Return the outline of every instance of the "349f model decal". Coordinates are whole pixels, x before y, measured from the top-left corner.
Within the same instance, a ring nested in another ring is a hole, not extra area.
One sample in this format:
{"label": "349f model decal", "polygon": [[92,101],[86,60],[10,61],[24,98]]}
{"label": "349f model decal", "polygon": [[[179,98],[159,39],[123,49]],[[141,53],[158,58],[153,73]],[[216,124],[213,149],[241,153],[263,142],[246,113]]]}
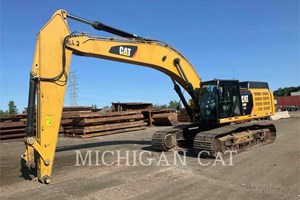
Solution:
{"label": "349f model decal", "polygon": [[114,46],[110,48],[109,53],[115,54],[128,57],[134,57],[137,51],[137,46],[125,45],[121,45],[117,46]]}

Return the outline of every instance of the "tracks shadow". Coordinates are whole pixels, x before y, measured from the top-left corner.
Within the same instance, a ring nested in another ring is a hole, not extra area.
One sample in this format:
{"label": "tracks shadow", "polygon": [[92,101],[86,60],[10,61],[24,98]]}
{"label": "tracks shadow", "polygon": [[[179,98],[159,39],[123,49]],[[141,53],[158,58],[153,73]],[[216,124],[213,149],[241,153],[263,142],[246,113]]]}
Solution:
{"label": "tracks shadow", "polygon": [[82,144],[67,146],[58,147],[56,148],[56,152],[62,152],[75,150],[88,148],[101,147],[106,146],[119,145],[128,144],[145,145],[151,145],[151,141],[147,141],[131,140],[124,140],[120,141],[109,141],[95,142]]}

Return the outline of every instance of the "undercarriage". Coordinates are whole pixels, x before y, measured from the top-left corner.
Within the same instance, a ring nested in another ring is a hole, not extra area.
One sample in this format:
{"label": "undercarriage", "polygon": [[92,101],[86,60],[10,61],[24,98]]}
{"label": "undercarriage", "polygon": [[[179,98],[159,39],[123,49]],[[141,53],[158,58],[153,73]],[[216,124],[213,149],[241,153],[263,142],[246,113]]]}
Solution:
{"label": "undercarriage", "polygon": [[177,127],[154,133],[152,137],[152,146],[154,150],[166,151],[180,147],[189,148],[193,148],[196,154],[201,152],[201,156],[208,157],[215,157],[219,154],[225,154],[229,150],[233,150],[239,152],[246,150],[254,146],[270,144],[274,142],[276,138],[276,129],[273,123],[262,121],[256,121],[254,122],[249,122],[225,125],[215,128],[206,127],[206,129],[199,124],[182,125]]}

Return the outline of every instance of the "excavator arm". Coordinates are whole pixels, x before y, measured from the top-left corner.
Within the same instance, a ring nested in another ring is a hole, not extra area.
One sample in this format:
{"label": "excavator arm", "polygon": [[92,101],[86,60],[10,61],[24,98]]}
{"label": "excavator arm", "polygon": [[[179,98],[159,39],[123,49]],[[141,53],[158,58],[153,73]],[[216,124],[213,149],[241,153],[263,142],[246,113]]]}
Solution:
{"label": "excavator arm", "polygon": [[[198,99],[201,80],[190,62],[178,51],[169,45],[160,41],[143,38],[108,26],[100,22],[92,22],[69,14],[64,10],[57,10],[44,27],[40,31],[37,36],[34,58],[30,75],[30,80],[27,123],[25,143],[26,148],[22,157],[27,167],[36,169],[36,175],[39,181],[46,184],[50,183],[50,178],[52,170],[62,111],[71,58],[73,54],[80,56],[92,57],[145,66],[158,70],[169,76],[173,82],[176,90],[190,114],[190,118],[195,118],[196,111],[188,106],[180,90],[178,84],[182,86],[190,95],[196,104]],[[109,32],[122,37],[98,37],[81,33],[71,33],[67,23],[67,18],[70,18],[93,26],[95,29]]]}

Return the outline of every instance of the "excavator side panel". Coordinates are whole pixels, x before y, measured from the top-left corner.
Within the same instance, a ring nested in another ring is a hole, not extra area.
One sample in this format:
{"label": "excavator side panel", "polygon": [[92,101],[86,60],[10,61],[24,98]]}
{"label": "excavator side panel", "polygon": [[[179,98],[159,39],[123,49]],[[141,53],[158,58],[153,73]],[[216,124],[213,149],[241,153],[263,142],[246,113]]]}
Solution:
{"label": "excavator side panel", "polygon": [[238,116],[220,119],[219,122],[220,124],[224,123],[235,122],[248,121],[252,119],[257,119],[266,118],[271,116],[274,115],[275,111],[274,97],[271,91],[267,88],[252,88],[250,89],[243,89],[245,94],[245,91],[252,95],[247,95],[247,98],[242,100],[242,103],[246,105],[243,106],[249,106],[246,104],[252,104],[246,110],[247,110],[245,115]]}

